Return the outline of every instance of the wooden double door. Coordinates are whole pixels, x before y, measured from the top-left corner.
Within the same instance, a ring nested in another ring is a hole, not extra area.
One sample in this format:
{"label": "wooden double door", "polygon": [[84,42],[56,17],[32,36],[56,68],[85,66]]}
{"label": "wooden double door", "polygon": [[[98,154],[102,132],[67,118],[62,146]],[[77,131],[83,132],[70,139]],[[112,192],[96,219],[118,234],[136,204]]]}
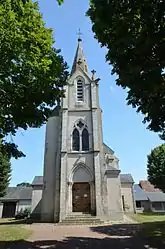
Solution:
{"label": "wooden double door", "polygon": [[87,182],[77,182],[79,183],[74,183],[72,189],[72,208],[73,212],[91,213],[91,206],[90,189],[90,184]]}

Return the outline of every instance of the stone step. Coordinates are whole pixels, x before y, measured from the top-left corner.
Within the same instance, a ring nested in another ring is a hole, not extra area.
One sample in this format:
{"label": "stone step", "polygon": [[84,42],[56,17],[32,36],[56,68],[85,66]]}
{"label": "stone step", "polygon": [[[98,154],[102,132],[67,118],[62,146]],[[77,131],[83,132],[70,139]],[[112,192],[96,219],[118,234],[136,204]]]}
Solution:
{"label": "stone step", "polygon": [[103,224],[103,222],[101,221],[70,221],[64,220],[62,221],[58,224],[63,225],[94,225]]}
{"label": "stone step", "polygon": [[71,215],[73,216],[68,216],[63,220],[59,223],[62,224],[66,225],[70,225],[77,224],[75,225],[86,224],[101,224],[104,222],[102,221],[98,218],[94,216],[88,215]]}
{"label": "stone step", "polygon": [[98,217],[94,216],[77,216],[69,215],[71,216],[66,216],[66,218],[73,219],[100,219]]}

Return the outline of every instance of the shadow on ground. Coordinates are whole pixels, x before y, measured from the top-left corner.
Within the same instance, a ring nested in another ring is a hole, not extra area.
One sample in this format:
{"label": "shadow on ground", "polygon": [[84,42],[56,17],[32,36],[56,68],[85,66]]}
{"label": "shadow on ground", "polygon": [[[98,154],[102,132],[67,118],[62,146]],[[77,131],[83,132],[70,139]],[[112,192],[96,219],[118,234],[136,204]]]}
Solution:
{"label": "shadow on ground", "polygon": [[[118,224],[110,226],[99,226],[91,227],[90,229],[94,232],[108,236],[112,236],[127,237],[125,238],[130,237],[130,242],[131,240],[133,241],[134,240],[134,247],[128,247],[128,249],[137,248],[138,248],[135,244],[136,243],[138,244],[140,239],[141,243],[143,240],[144,247],[139,247],[140,248],[139,249],[143,248],[154,249],[161,249],[161,248],[165,249],[165,222],[163,221],[158,221],[156,222],[150,222],[131,224],[122,224],[118,225]],[[128,240],[123,239],[126,241]]]}
{"label": "shadow on ground", "polygon": [[37,219],[30,219],[32,218],[24,219],[19,219],[17,220],[13,218],[9,219],[1,219],[0,226],[3,225],[9,225],[13,224],[15,225],[19,224],[17,225],[22,224],[27,224],[40,223],[44,223],[42,222]]}
{"label": "shadow on ground", "polygon": [[[164,244],[145,236],[138,231],[141,231],[141,225],[137,224],[120,224],[118,225],[111,225],[90,227],[90,230],[94,232],[91,237],[65,237],[62,241],[54,240],[48,240],[36,241],[32,242],[23,240],[19,241],[11,241],[7,242],[3,241],[0,241],[0,249],[54,249],[52,248],[61,249],[163,249],[165,248],[165,244]],[[97,238],[100,237],[101,234],[103,238]]]}
{"label": "shadow on ground", "polygon": [[32,242],[24,241],[9,242],[5,243],[4,242],[0,242],[0,248],[3,249],[40,249],[44,248],[51,249],[55,248],[58,249],[147,249],[145,248],[164,249],[163,245],[162,247],[155,245],[151,245],[141,239],[133,237],[131,238],[119,238],[102,238],[104,239],[85,237],[68,237],[62,241],[53,240],[39,241]]}
{"label": "shadow on ground", "polygon": [[103,226],[95,226],[90,228],[91,230],[91,231],[102,234],[109,236],[136,236],[139,232],[141,228],[141,224],[137,224],[139,223],[135,224],[118,224]]}

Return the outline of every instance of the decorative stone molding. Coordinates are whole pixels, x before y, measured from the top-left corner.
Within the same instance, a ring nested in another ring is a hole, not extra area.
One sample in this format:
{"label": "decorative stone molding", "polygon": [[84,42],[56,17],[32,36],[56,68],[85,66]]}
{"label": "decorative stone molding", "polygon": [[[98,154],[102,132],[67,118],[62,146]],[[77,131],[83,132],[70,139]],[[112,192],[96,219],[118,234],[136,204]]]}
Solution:
{"label": "decorative stone molding", "polygon": [[120,173],[121,171],[112,167],[110,168],[105,170],[105,174],[108,178],[113,177],[117,177]]}
{"label": "decorative stone molding", "polygon": [[79,162],[78,164],[74,165],[70,173],[68,178],[68,182],[72,183],[73,181],[73,177],[75,173],[79,168],[83,168],[90,176],[91,180],[90,182],[94,181],[94,177],[92,173],[90,168],[83,162]]}

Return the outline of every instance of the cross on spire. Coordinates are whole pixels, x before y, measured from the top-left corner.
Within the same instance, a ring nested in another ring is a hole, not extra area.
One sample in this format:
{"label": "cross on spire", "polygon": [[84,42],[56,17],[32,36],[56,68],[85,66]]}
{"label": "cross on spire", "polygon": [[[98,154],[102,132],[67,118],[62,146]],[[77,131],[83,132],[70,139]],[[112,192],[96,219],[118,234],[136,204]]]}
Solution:
{"label": "cross on spire", "polygon": [[78,37],[78,41],[82,41],[81,36],[82,34],[80,28],[79,28],[77,33]]}

